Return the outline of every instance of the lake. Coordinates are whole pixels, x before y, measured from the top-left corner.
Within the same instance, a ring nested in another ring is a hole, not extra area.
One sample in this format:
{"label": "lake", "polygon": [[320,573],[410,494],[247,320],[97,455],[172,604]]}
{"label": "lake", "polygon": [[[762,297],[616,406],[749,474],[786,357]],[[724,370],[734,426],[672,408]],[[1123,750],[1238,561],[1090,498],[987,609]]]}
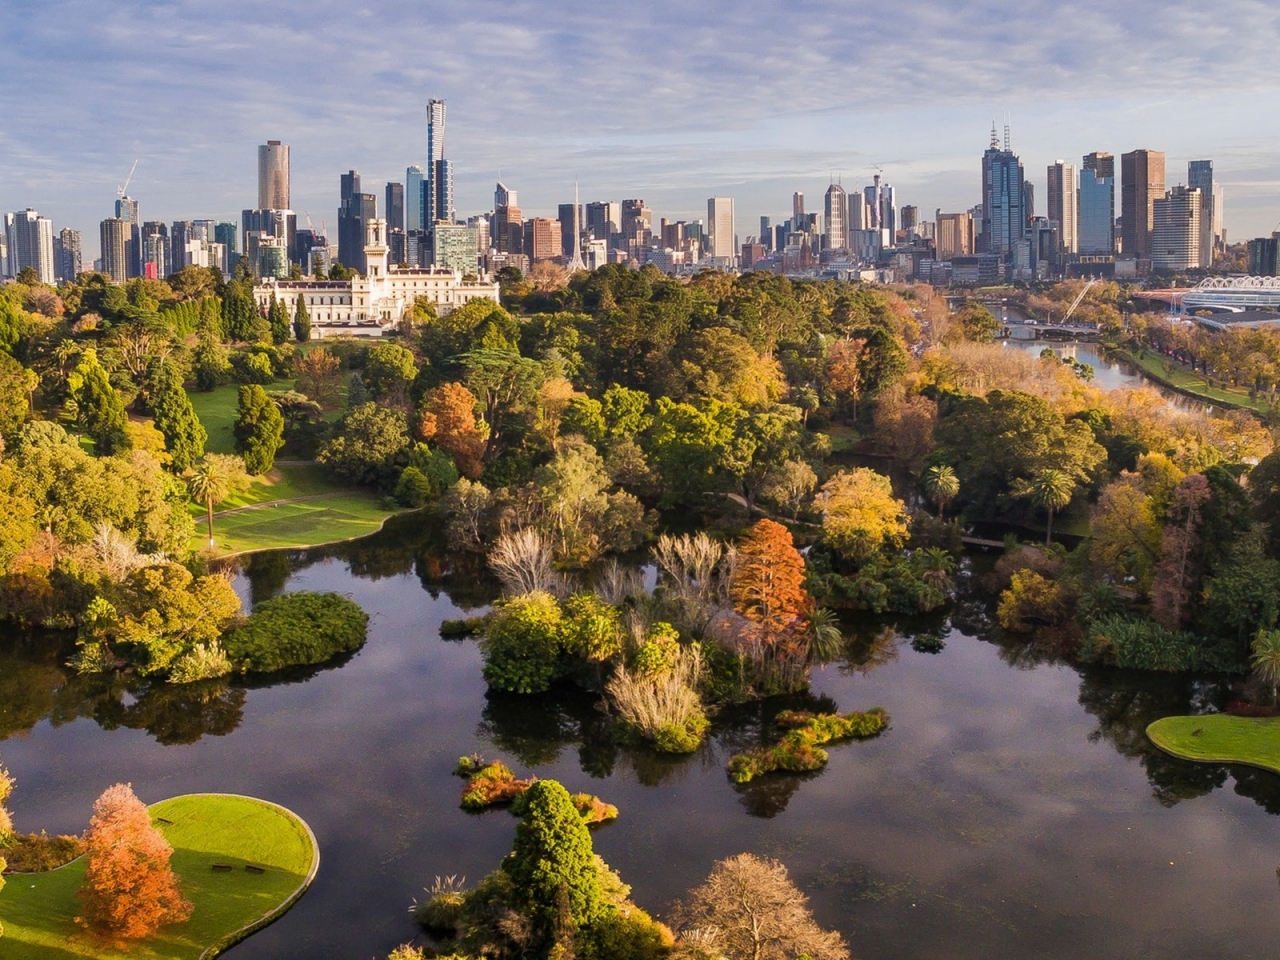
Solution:
{"label": "lake", "polygon": [[[259,601],[282,590],[335,590],[354,597],[372,615],[368,646],[341,664],[249,686],[215,681],[186,689],[72,677],[59,665],[66,652],[12,638],[0,644],[0,755],[19,783],[11,804],[19,830],[83,830],[94,798],[110,783],[128,780],[147,802],[196,790],[251,794],[285,804],[308,820],[320,841],[322,860],[316,883],[289,915],[228,953],[235,960],[379,957],[416,934],[407,909],[436,875],[484,876],[510,848],[516,821],[505,810],[470,816],[457,807],[462,781],[449,775],[459,755],[478,752],[617,804],[621,817],[593,834],[597,851],[632,885],[636,902],[660,916],[672,899],[703,878],[716,860],[745,850],[783,860],[823,924],[841,930],[859,960],[927,958],[1274,958],[1280,934],[1280,777],[1249,769],[1179,762],[1150,748],[1142,732],[1157,717],[1222,704],[1227,690],[1217,680],[1076,669],[995,639],[982,604],[963,601],[949,619],[903,623],[897,631],[869,618],[851,625],[859,638],[844,661],[814,670],[812,698],[738,706],[720,715],[711,740],[697,755],[674,760],[614,746],[591,699],[565,690],[532,699],[486,693],[475,643],[439,639],[439,621],[480,610],[494,595],[478,564],[439,557],[417,518],[408,517],[373,538],[329,550],[255,555],[236,579],[242,595]],[[733,751],[761,742],[771,716],[785,705],[814,704],[845,711],[881,705],[893,715],[890,731],[874,741],[833,746],[826,771],[810,776],[776,776],[735,788],[723,768]],[[928,631],[946,636],[941,653],[916,652],[911,637]]]}

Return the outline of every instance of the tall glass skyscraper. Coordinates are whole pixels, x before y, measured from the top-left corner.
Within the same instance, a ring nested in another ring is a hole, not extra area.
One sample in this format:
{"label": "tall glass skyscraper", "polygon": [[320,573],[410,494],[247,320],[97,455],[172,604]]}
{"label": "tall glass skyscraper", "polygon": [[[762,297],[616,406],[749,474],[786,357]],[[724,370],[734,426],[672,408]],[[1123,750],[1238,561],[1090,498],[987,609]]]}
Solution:
{"label": "tall glass skyscraper", "polygon": [[446,113],[446,105],[444,100],[430,99],[427,105],[427,152],[426,179],[424,198],[424,213],[427,218],[423,228],[429,230],[440,206],[440,202],[437,198],[436,173],[437,163],[444,158],[444,148]]}
{"label": "tall glass skyscraper", "polygon": [[425,176],[424,167],[417,165],[410,165],[406,170],[405,193],[405,231],[420,230],[425,228],[424,207]]}
{"label": "tall glass skyscraper", "polygon": [[1115,217],[1114,208],[1114,176],[1100,176],[1093,170],[1086,168],[1081,173],[1079,184],[1078,225],[1078,253],[1090,255],[1108,255],[1115,253],[1114,230]]}
{"label": "tall glass skyscraper", "polygon": [[991,143],[982,160],[983,193],[982,252],[992,253],[1007,259],[1023,239],[1026,231],[1027,216],[1025,207],[1024,170],[1020,160],[1009,148],[1007,129],[1004,147],[1000,146],[993,126]]}

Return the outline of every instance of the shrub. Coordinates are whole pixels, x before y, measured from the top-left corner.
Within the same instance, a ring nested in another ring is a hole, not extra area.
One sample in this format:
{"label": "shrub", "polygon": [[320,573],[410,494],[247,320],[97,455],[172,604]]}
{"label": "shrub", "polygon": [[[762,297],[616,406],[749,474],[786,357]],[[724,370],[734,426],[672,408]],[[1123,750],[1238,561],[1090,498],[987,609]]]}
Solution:
{"label": "shrub", "polygon": [[441,638],[455,638],[468,636],[483,630],[486,620],[485,616],[454,619],[446,619],[441,622],[439,630]]}
{"label": "shrub", "polygon": [[271,384],[275,378],[275,372],[270,358],[262,352],[241,352],[233,355],[230,361],[236,381],[242,384],[251,385],[255,384],[265,386]]}
{"label": "shrub", "polygon": [[[697,749],[709,725],[703,709],[698,686],[703,671],[700,645],[694,644],[687,647],[677,647],[678,654],[673,667],[664,674],[653,676],[619,666],[605,689],[610,701],[626,728],[650,743],[661,752],[688,753]],[[662,655],[654,653],[652,660]]]}
{"label": "shrub", "polygon": [[355,601],[332,593],[297,592],[262,602],[244,622],[223,638],[227,656],[237,672],[270,672],[290,667],[322,663],[341,653],[358,650],[366,642],[368,617]]}
{"label": "shrub", "polygon": [[1239,672],[1244,669],[1230,641],[1200,637],[1190,632],[1172,630],[1152,621],[1141,621],[1113,615],[1096,621],[1091,624],[1079,646],[1078,656],[1081,661],[1125,668],[1166,672],[1207,671]]}
{"label": "shrub", "polygon": [[493,613],[485,627],[482,646],[485,657],[484,678],[489,685],[501,690],[518,693],[537,693],[546,691],[552,682],[563,673],[562,612],[554,597],[544,592],[533,592],[511,599],[503,604]]}
{"label": "shrub", "polygon": [[1060,624],[1067,617],[1066,602],[1059,585],[1040,574],[1025,568],[1013,574],[1009,588],[1001,594],[997,607],[997,619],[1004,629],[1011,632],[1029,632],[1038,626],[1049,626]]}
{"label": "shrub", "polygon": [[808,772],[821,769],[828,761],[828,755],[821,745],[851,739],[865,739],[876,736],[888,726],[889,715],[881,708],[876,707],[864,713],[856,712],[845,715],[784,711],[776,716],[776,723],[787,731],[778,743],[772,747],[753,750],[735,755],[728,764],[729,777],[736,783],[747,783],[759,776],[775,771]]}
{"label": "shrub", "polygon": [[462,911],[466,902],[466,895],[464,891],[465,879],[453,875],[443,878],[437,876],[431,888],[426,891],[430,897],[421,904],[415,904],[411,911],[415,919],[423,928],[438,933],[456,935],[458,929]]}
{"label": "shrub", "polygon": [[81,837],[65,835],[50,837],[45,832],[37,834],[14,834],[6,841],[0,842],[0,848],[11,872],[26,873],[44,872],[65,865],[85,853],[87,844]]}
{"label": "shrub", "polygon": [[578,946],[580,960],[654,960],[668,956],[673,942],[671,931],[664,925],[653,920],[645,911],[634,907],[624,912],[604,916],[584,930]]}
{"label": "shrub", "polygon": [[472,775],[462,793],[460,803],[463,808],[469,810],[480,810],[488,807],[512,802],[529,788],[535,781],[531,779],[520,780],[516,778],[510,768],[500,761],[494,761],[482,767]]}
{"label": "shrub", "polygon": [[187,683],[210,679],[228,674],[232,668],[229,660],[219,641],[215,640],[207,644],[197,644],[189,651],[178,658],[170,668],[167,679],[171,683]]}

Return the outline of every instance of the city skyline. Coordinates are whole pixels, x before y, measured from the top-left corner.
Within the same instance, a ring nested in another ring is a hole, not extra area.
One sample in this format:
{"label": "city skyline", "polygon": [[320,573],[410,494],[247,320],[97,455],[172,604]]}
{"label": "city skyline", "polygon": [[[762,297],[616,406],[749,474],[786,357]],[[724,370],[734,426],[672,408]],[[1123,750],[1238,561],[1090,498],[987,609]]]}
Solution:
{"label": "city skyline", "polygon": [[[484,211],[497,173],[520,192],[526,214],[553,216],[578,178],[583,202],[639,196],[669,219],[703,219],[707,196],[733,197],[742,240],[762,213],[780,220],[794,191],[820,197],[834,174],[849,190],[868,182],[879,165],[902,201],[927,212],[968,210],[981,196],[975,164],[992,120],[1012,122],[1014,148],[1039,193],[1048,164],[1103,149],[1117,156],[1142,147],[1166,152],[1172,187],[1189,160],[1210,157],[1225,191],[1230,240],[1269,234],[1280,217],[1280,160],[1265,145],[1277,122],[1263,106],[1279,82],[1261,67],[1278,30],[1266,19],[1238,28],[1250,8],[1228,2],[1213,12],[1225,31],[1183,34],[1176,3],[1159,18],[1099,6],[1095,13],[1109,29],[1063,36],[1043,4],[1004,4],[1012,22],[1004,25],[918,4],[905,4],[891,33],[861,4],[836,5],[845,29],[830,29],[832,6],[800,3],[788,18],[795,29],[784,52],[761,9],[675,9],[666,17],[568,4],[551,11],[491,5],[443,6],[432,24],[432,57],[403,56],[425,33],[399,5],[319,16],[297,53],[265,60],[248,55],[288,14],[233,3],[215,13],[187,3],[146,10],[109,2],[93,9],[105,29],[69,42],[62,29],[71,3],[14,11],[6,52],[17,66],[43,58],[64,64],[63,84],[36,87],[11,109],[11,125],[0,138],[0,209],[35,208],[58,224],[93,237],[133,159],[141,159],[131,189],[146,219],[229,218],[250,204],[255,192],[254,148],[275,138],[291,146],[293,209],[335,224],[338,174],[356,168],[371,184],[403,179],[406,166],[428,159],[422,108],[431,96],[450,102],[450,147],[458,215]],[[875,72],[856,57],[854,39],[872,28],[884,58],[914,64],[914,70]],[[482,37],[505,48],[480,92],[467,58]],[[298,93],[285,84],[294,55],[326,67]],[[998,48],[1010,29],[1020,36],[1017,48]],[[962,66],[958,85],[941,62]],[[155,76],[166,76],[162,97],[155,94]],[[650,43],[626,44],[639,30]]]}

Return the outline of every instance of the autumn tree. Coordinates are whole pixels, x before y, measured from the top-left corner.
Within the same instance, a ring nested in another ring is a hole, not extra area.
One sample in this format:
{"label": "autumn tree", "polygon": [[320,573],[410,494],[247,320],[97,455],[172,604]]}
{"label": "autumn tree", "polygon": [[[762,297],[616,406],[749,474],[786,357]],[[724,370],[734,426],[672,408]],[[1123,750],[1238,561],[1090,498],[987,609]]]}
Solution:
{"label": "autumn tree", "polygon": [[1131,579],[1139,592],[1145,594],[1150,587],[1153,569],[1160,557],[1161,543],[1161,527],[1150,496],[1143,489],[1138,475],[1126,472],[1116,480],[1104,487],[1091,514],[1089,529],[1088,556],[1096,571],[1118,583]]}
{"label": "autumn tree", "polygon": [[843,938],[836,932],[824,930],[815,922],[807,905],[807,898],[789,878],[786,867],[780,862],[744,853],[716,863],[709,877],[677,904],[672,918],[681,930],[714,930],[713,952],[729,960],[793,960],[803,956],[815,960],[848,960],[849,953]]}
{"label": "autumn tree", "polygon": [[894,497],[889,478],[867,467],[839,472],[823,485],[818,501],[823,513],[823,537],[837,551],[856,561],[864,560],[884,546],[901,546],[909,530],[904,502]]}
{"label": "autumn tree", "polygon": [[330,406],[336,403],[339,397],[338,378],[341,360],[324,347],[319,347],[300,354],[294,362],[294,367],[297,378],[295,385],[297,391],[315,400],[323,406]]}
{"label": "autumn tree", "polygon": [[475,415],[476,397],[461,383],[449,382],[429,392],[424,398],[419,411],[418,431],[421,438],[434,443],[451,456],[460,473],[471,479],[478,478],[482,470],[486,436]]}
{"label": "autumn tree", "polygon": [[117,784],[107,789],[95,803],[94,813],[85,836],[87,849],[84,881],[79,893],[81,911],[75,922],[95,932],[121,939],[141,939],[157,931],[162,925],[184,921],[191,915],[192,905],[184,899],[170,862],[174,850],[152,822],[147,810],[128,784]]}
{"label": "autumn tree", "polygon": [[756,665],[765,683],[789,690],[801,680],[808,647],[807,615],[813,603],[804,586],[804,559],[795,548],[790,533],[783,525],[763,518],[752,526],[739,546],[730,586],[730,594],[736,611],[753,625],[739,639],[740,645]]}

